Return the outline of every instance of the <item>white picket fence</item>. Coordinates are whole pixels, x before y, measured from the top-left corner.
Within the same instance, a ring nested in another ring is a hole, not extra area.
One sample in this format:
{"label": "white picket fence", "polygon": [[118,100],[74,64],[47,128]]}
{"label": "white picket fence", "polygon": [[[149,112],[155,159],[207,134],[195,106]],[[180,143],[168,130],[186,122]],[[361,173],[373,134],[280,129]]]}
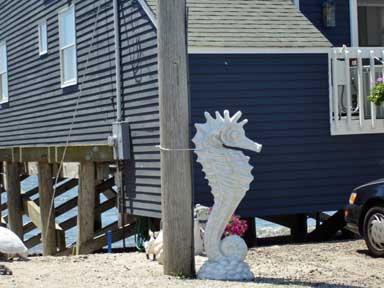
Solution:
{"label": "white picket fence", "polygon": [[384,110],[383,105],[378,106],[368,101],[368,97],[378,78],[384,76],[384,47],[369,48],[355,47],[345,47],[341,48],[333,48],[330,54],[329,60],[330,72],[330,108],[331,130],[332,135],[384,133]]}

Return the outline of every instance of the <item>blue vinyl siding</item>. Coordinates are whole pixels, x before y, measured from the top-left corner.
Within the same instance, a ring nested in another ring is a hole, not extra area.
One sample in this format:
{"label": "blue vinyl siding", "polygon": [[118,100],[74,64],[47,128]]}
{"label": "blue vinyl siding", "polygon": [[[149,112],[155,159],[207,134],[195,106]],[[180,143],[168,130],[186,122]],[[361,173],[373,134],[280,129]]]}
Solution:
{"label": "blue vinyl siding", "polygon": [[321,2],[320,0],[300,0],[300,9],[303,14],[323,33],[334,46],[338,47],[344,45],[350,46],[351,42],[350,31],[350,21],[349,0],[335,0],[336,4],[336,27],[324,27],[323,22],[323,16]]}
{"label": "blue vinyl siding", "polygon": [[130,123],[135,173],[135,187],[134,192],[127,195],[126,204],[127,213],[160,218],[161,212],[160,179],[160,152],[155,146],[160,144],[159,135],[159,110],[157,66],[157,36],[155,28],[137,1],[126,0],[121,3],[121,16],[120,20],[121,30],[122,76],[124,116]]}
{"label": "blue vinyl siding", "polygon": [[[58,21],[58,11],[68,5],[68,1],[14,1],[6,0],[0,7],[0,40],[6,40],[8,56],[9,96],[9,103],[2,105],[0,112],[0,146],[51,145],[65,143],[72,120],[73,111],[78,97],[80,97],[77,116],[70,143],[92,144],[105,143],[111,129],[111,123],[115,116],[114,106],[111,100],[114,96],[114,90],[113,86],[114,76],[113,32],[112,1],[108,1],[100,8],[98,21],[96,25],[93,44],[90,55],[91,35],[93,31],[98,6],[98,2],[88,0],[80,1],[73,1],[76,13],[76,25],[78,84],[64,89],[60,88],[60,67]],[[48,44],[48,53],[44,56],[39,56],[38,41],[38,24],[43,18],[47,20]]]}
{"label": "blue vinyl siding", "polygon": [[[331,137],[329,130],[328,69],[326,55],[194,55],[190,55],[191,121],[192,132],[194,123],[203,121],[203,112],[230,108],[231,112],[242,110],[249,121],[246,127],[249,137],[263,144],[264,148],[261,154],[252,154],[255,180],[246,198],[241,204],[239,212],[242,216],[254,216],[311,212],[338,209],[343,207],[352,188],[365,182],[382,177],[384,162],[383,135],[368,135]],[[74,1],[76,10],[79,85],[71,89],[61,89],[58,38],[57,13],[68,1],[24,1],[16,2],[8,0],[0,3],[0,40],[6,40],[8,48],[9,88],[10,102],[0,109],[0,147],[31,145],[52,145],[65,143],[79,89],[83,89],[80,99],[79,112],[73,132],[71,144],[106,144],[115,116],[115,76],[113,20],[112,0],[107,0],[101,7],[90,56],[87,77],[81,78],[85,71],[91,36],[99,2],[88,0]],[[121,55],[124,117],[131,123],[133,155],[135,162],[135,191],[127,197],[127,212],[133,214],[160,217],[160,153],[155,147],[159,142],[159,128],[156,30],[136,1],[121,0]],[[348,0],[338,1],[337,18],[337,27],[322,32],[337,46],[349,41],[349,23]],[[194,162],[194,189],[197,203],[212,204],[210,190],[198,164]],[[45,17],[48,21],[48,54],[44,57],[38,56],[37,23]],[[301,0],[301,7],[304,13],[318,27],[322,26],[320,5],[318,0]]]}
{"label": "blue vinyl siding", "polygon": [[[204,123],[203,112],[228,109],[233,113],[240,109],[249,122],[245,127],[247,135],[252,139],[264,145],[262,154],[250,154],[254,168],[253,172],[255,179],[246,197],[242,202],[238,212],[243,216],[255,216],[300,213],[341,209],[346,204],[349,194],[354,187],[371,180],[384,177],[384,135],[330,136],[327,55],[310,55],[190,55],[191,108],[192,123]],[[207,183],[203,176],[200,165],[195,163],[194,175],[196,203],[211,204],[211,197]]]}
{"label": "blue vinyl siding", "polygon": [[[52,1],[41,1],[29,0],[21,1],[5,0],[0,2],[0,41],[6,40],[8,53],[9,91],[9,103],[0,106],[0,147],[65,144],[78,97],[79,105],[70,144],[107,144],[107,140],[111,133],[112,123],[116,117],[115,57],[113,0],[77,0],[71,2],[75,5],[78,75],[78,85],[64,89],[60,88],[60,67],[58,21],[58,11],[67,6],[69,1],[64,0]],[[122,83],[123,112],[125,119],[131,123],[132,146],[135,163],[135,191],[127,197],[127,208],[130,214],[160,217],[160,160],[159,151],[153,147],[159,143],[159,125],[157,71],[157,47],[156,30],[139,4],[136,0],[120,0],[121,75]],[[40,58],[38,46],[38,24],[43,19],[47,19],[48,37],[48,54]]]}

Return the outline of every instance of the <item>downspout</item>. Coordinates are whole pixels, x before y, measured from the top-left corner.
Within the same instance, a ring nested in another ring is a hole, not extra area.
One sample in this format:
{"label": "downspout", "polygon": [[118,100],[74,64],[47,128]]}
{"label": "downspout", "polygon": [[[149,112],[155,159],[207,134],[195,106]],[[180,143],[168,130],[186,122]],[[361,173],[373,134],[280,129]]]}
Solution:
{"label": "downspout", "polygon": [[115,49],[116,79],[116,120],[117,122],[121,122],[122,118],[121,93],[121,71],[120,50],[120,36],[119,5],[118,0],[113,0],[114,18],[114,31]]}
{"label": "downspout", "polygon": [[125,253],[126,243],[125,239],[126,237],[124,228],[125,226],[125,214],[124,214],[126,210],[125,203],[126,196],[124,170],[125,163],[124,150],[125,146],[127,146],[124,140],[129,140],[129,135],[123,135],[123,131],[128,131],[122,129],[123,124],[122,121],[122,114],[121,83],[121,79],[120,42],[120,32],[119,9],[119,0],[113,0],[114,18],[114,24],[115,60],[115,65],[116,67],[115,71],[116,75],[116,123],[113,124],[114,152],[114,157],[116,161],[117,167],[117,173],[118,177],[114,177],[119,179],[115,184],[117,185],[118,193],[120,199],[118,204],[121,223],[123,230],[123,250]]}

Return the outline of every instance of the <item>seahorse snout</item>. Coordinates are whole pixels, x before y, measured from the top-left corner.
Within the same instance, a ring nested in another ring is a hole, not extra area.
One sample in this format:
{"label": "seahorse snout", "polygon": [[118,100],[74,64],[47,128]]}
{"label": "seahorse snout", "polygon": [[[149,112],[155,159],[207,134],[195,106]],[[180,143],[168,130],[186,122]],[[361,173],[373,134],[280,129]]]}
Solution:
{"label": "seahorse snout", "polygon": [[260,153],[262,149],[262,145],[253,141],[246,137],[245,137],[238,142],[236,146],[239,148],[247,150],[254,151],[258,153]]}

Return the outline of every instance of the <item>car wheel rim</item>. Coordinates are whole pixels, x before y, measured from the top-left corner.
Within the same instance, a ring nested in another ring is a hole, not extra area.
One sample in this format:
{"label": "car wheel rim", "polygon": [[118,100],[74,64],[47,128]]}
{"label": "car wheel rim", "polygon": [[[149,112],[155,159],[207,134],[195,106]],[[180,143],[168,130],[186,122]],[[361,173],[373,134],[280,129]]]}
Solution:
{"label": "car wheel rim", "polygon": [[380,213],[376,213],[371,216],[369,220],[368,233],[368,237],[371,243],[374,247],[377,250],[384,251],[384,215]]}

